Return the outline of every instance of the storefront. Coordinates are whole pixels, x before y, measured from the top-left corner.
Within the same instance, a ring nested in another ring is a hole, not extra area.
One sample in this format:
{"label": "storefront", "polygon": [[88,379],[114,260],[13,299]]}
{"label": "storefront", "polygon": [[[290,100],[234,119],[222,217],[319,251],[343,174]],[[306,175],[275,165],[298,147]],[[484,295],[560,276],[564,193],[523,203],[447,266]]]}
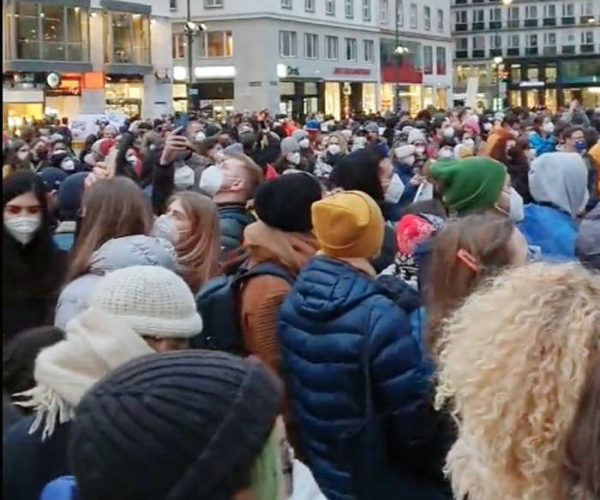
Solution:
{"label": "storefront", "polygon": [[80,114],[80,106],[82,87],[82,75],[73,73],[59,74],[55,84],[49,85],[46,91],[45,108],[46,115],[55,116],[58,118],[65,117],[73,117]]}
{"label": "storefront", "polygon": [[44,118],[44,98],[45,74],[41,73],[15,73],[3,73],[3,127],[7,127],[13,130],[18,129],[34,120],[38,120]]}
{"label": "storefront", "polygon": [[366,80],[372,78],[372,70],[369,68],[334,68],[332,74],[323,85],[324,99],[324,110],[326,115],[332,115],[335,119],[339,119],[350,116],[353,112],[375,113],[377,109],[376,83],[372,82],[358,81],[351,81],[356,79]]}
{"label": "storefront", "polygon": [[439,86],[423,86],[423,93],[422,108],[425,109],[429,107],[434,107],[438,109],[446,109],[448,106],[448,89],[445,87]]}
{"label": "storefront", "polygon": [[[393,112],[395,108],[396,101],[399,108],[399,109],[407,111],[413,116],[423,109],[423,89],[422,85],[408,85],[402,84],[398,85],[390,83],[383,83],[380,88],[380,111],[385,112]],[[398,95],[397,102],[394,98],[397,89]]]}
{"label": "storefront", "polygon": [[144,96],[144,80],[143,75],[125,75],[111,74],[106,76],[105,92],[106,112],[117,112],[122,113],[129,117],[141,116]]}

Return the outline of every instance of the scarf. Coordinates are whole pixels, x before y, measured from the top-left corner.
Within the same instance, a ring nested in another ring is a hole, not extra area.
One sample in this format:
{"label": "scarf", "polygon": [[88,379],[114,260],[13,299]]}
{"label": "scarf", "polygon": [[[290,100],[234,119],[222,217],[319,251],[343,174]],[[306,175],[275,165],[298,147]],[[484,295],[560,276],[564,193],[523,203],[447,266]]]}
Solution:
{"label": "scarf", "polygon": [[57,425],[73,420],[76,407],[86,392],[98,381],[112,370],[131,360],[154,352],[139,335],[121,320],[95,307],[91,307],[67,324],[65,340],[41,351],[35,361],[34,376],[38,385],[31,390],[15,395],[29,397],[29,401],[18,403],[21,407],[34,408],[36,416],[28,433],[33,434],[43,426],[42,441],[52,435]]}

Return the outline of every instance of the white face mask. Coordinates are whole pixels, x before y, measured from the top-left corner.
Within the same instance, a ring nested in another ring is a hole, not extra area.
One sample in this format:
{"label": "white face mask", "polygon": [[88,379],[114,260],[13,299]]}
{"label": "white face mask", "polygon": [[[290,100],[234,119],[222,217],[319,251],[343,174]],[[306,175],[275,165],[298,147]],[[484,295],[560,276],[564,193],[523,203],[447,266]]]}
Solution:
{"label": "white face mask", "polygon": [[416,147],[415,150],[416,154],[421,155],[423,155],[425,153],[426,149],[425,147],[419,146],[420,147]]}
{"label": "white face mask", "polygon": [[292,153],[288,153],[286,156],[287,161],[292,164],[297,166],[300,162],[301,158],[301,156],[299,152],[294,152]]}
{"label": "white face mask", "polygon": [[327,147],[328,152],[332,155],[336,155],[340,153],[341,153],[342,150],[340,145],[336,144],[332,144]]}
{"label": "white face mask", "polygon": [[306,138],[299,141],[299,144],[301,148],[305,149],[309,148],[310,144],[310,140],[307,138]]}
{"label": "white face mask", "polygon": [[454,155],[453,150],[445,148],[444,148],[439,151],[438,156],[439,159],[445,159],[452,158]]}
{"label": "white face mask", "polygon": [[508,192],[504,191],[503,190],[503,194],[509,197],[509,207],[510,207],[508,212],[496,204],[496,209],[502,213],[508,216],[513,222],[518,223],[522,221],[525,217],[524,210],[524,204],[523,199],[519,193],[515,189],[511,187]]}
{"label": "white face mask", "polygon": [[555,128],[555,126],[553,122],[545,122],[543,126],[543,131],[547,133],[551,134],[554,132]]}
{"label": "white face mask", "polygon": [[137,159],[135,155],[130,155],[126,157],[126,161],[132,165],[136,163],[136,159]]}
{"label": "white face mask", "polygon": [[22,161],[28,158],[29,156],[29,152],[22,151],[18,151],[16,156],[17,156],[18,159]]}
{"label": "white face mask", "polygon": [[65,158],[61,163],[61,169],[67,172],[69,172],[74,171],[75,167],[74,161],[73,160],[69,158]]}
{"label": "white face mask", "polygon": [[449,139],[454,137],[455,133],[454,129],[450,127],[446,127],[442,132],[443,137]]}
{"label": "white face mask", "polygon": [[366,148],[367,139],[364,137],[355,137],[353,141],[352,150],[353,151],[355,151]]}
{"label": "white face mask", "polygon": [[9,234],[17,241],[23,245],[26,245],[31,242],[41,224],[41,217],[37,216],[22,216],[9,219],[4,221],[4,225]]}
{"label": "white face mask", "polygon": [[174,177],[174,183],[176,188],[182,190],[188,189],[192,187],[194,183],[194,176],[195,178],[194,170],[190,167],[186,165],[175,170]]}
{"label": "white face mask", "polygon": [[224,181],[224,177],[221,169],[214,165],[209,167],[202,173],[200,181],[200,188],[205,191],[211,196],[216,195],[221,189],[223,185]]}
{"label": "white face mask", "polygon": [[487,122],[483,124],[483,129],[487,132],[491,131],[493,126],[491,123]]}
{"label": "white face mask", "polygon": [[154,237],[166,239],[173,244],[176,244],[178,239],[178,232],[174,219],[168,215],[163,214],[154,221],[152,233]]}
{"label": "white face mask", "polygon": [[200,131],[195,134],[194,138],[197,142],[201,142],[205,140],[206,138],[205,134],[201,131]]}
{"label": "white face mask", "polygon": [[463,141],[463,145],[469,148],[473,149],[475,145],[475,144],[474,140],[469,138],[470,139],[466,139]]}
{"label": "white face mask", "polygon": [[413,166],[416,160],[414,155],[412,155],[407,157],[406,157],[399,160],[400,163],[403,164],[410,166]]}
{"label": "white face mask", "polygon": [[386,202],[390,203],[395,204],[399,202],[405,190],[405,186],[398,174],[394,174],[391,179],[390,183],[387,188],[385,194],[384,198]]}

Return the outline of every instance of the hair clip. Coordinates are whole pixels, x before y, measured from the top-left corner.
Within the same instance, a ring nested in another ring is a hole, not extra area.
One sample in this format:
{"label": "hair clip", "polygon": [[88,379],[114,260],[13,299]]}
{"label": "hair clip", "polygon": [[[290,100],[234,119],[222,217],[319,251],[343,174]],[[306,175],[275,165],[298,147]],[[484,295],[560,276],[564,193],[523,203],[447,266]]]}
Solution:
{"label": "hair clip", "polygon": [[465,265],[470,268],[474,272],[478,274],[480,270],[478,262],[472,254],[466,250],[461,248],[458,251],[456,255],[459,260]]}

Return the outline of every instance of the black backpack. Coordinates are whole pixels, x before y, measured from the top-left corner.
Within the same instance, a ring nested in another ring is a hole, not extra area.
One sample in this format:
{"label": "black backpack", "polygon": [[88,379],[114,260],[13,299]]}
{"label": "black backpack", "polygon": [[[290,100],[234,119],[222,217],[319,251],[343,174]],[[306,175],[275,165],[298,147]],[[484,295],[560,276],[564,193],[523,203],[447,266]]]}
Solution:
{"label": "black backpack", "polygon": [[251,278],[263,275],[275,276],[284,280],[293,287],[296,277],[277,264],[265,262],[248,269],[243,266],[232,274],[217,277],[209,281],[200,291],[196,297],[197,309],[202,318],[204,325],[202,333],[192,339],[190,343],[192,348],[215,350],[223,351],[243,356],[246,352],[242,336],[238,303],[240,287]]}

